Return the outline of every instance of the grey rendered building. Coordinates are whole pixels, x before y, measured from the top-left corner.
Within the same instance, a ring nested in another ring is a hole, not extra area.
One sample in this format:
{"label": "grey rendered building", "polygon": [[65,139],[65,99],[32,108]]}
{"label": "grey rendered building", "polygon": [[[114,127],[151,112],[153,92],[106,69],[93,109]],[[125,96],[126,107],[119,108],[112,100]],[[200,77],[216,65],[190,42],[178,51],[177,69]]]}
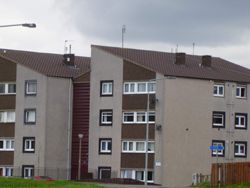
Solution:
{"label": "grey rendered building", "polygon": [[[93,173],[94,178],[130,178],[145,181],[145,175],[144,171],[146,144],[146,125],[149,121],[148,170],[148,182],[152,182],[166,186],[174,187],[191,185],[193,173],[210,174],[212,163],[217,162],[224,162],[249,161],[250,156],[249,147],[250,134],[248,129],[250,108],[249,94],[250,90],[250,70],[217,57],[188,55],[184,53],[170,53],[93,45],[91,49],[91,81],[89,147],[89,172]],[[213,151],[209,150],[210,145],[218,145],[223,146],[225,150]],[[148,93],[150,97],[149,111],[147,114],[147,97]]]}

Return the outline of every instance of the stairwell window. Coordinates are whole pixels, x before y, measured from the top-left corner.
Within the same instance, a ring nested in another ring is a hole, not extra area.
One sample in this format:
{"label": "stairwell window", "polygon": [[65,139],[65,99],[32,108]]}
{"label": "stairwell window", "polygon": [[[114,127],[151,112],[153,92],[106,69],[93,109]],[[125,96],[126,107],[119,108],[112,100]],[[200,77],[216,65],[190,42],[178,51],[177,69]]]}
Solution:
{"label": "stairwell window", "polygon": [[220,146],[224,147],[224,149],[222,150],[212,150],[212,156],[214,157],[218,157],[216,156],[220,157],[224,157],[224,152],[225,154],[224,150],[225,151],[225,141],[223,140],[213,140],[212,142],[212,146]]}
{"label": "stairwell window", "polygon": [[36,109],[25,109],[24,114],[24,123],[27,124],[35,124],[36,122]]}
{"label": "stairwell window", "polygon": [[22,174],[23,178],[28,179],[32,178],[34,175],[34,165],[23,165],[22,168]]}
{"label": "stairwell window", "polygon": [[248,118],[246,113],[235,113],[235,129],[247,129],[247,124]]}
{"label": "stairwell window", "polygon": [[235,141],[234,149],[234,153],[235,157],[245,157],[243,158],[247,157],[247,142],[241,141]]}
{"label": "stairwell window", "polygon": [[214,85],[213,95],[219,97],[224,97],[224,84],[217,84],[219,83],[215,84]]}
{"label": "stairwell window", "polygon": [[101,96],[113,96],[113,81],[101,81]]}
{"label": "stairwell window", "polygon": [[23,153],[34,153],[35,151],[35,137],[24,137],[23,140]]}
{"label": "stairwell window", "polygon": [[99,141],[99,154],[111,154],[112,150],[112,139],[106,138],[100,138]]}
{"label": "stairwell window", "polygon": [[247,96],[247,89],[246,85],[237,85],[236,90],[236,98],[246,98]]}
{"label": "stairwell window", "polygon": [[100,110],[100,125],[103,126],[110,126],[112,125],[113,117],[113,111],[111,110]]}
{"label": "stairwell window", "polygon": [[25,82],[25,95],[36,95],[37,93],[37,81],[35,80],[28,80],[26,81]]}

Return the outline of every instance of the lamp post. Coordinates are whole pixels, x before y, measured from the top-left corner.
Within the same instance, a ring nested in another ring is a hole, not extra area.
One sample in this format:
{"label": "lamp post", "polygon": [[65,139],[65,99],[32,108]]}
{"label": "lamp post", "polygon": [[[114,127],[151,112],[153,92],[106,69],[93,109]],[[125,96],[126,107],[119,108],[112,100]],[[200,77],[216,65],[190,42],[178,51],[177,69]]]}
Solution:
{"label": "lamp post", "polygon": [[81,176],[81,148],[82,142],[83,134],[78,134],[79,142],[79,153],[78,168],[78,182],[80,180]]}
{"label": "lamp post", "polygon": [[31,28],[36,28],[36,24],[34,23],[23,23],[21,24],[16,24],[4,25],[0,25],[0,27],[14,27],[19,26]]}

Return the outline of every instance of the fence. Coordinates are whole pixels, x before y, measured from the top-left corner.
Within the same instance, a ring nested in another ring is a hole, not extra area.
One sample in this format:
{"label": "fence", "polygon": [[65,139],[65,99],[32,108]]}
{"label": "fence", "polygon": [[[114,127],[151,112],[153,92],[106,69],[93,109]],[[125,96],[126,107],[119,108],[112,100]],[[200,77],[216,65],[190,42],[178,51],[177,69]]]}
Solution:
{"label": "fence", "polygon": [[228,163],[216,164],[212,164],[211,175],[211,184],[212,186],[225,185],[236,184],[241,183],[250,182],[250,162],[239,162],[235,163]]}

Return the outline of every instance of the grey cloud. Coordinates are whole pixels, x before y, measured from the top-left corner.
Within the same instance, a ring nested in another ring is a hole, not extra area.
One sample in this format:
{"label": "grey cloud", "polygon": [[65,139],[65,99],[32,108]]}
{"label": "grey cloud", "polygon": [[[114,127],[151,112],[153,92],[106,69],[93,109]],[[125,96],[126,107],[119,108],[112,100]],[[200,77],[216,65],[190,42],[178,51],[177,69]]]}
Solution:
{"label": "grey cloud", "polygon": [[91,38],[104,39],[113,42],[121,41],[121,28],[124,23],[127,27],[126,40],[136,42],[157,42],[186,45],[190,45],[193,41],[203,45],[224,45],[244,43],[244,37],[250,30],[249,17],[250,19],[250,1],[246,0],[158,0],[74,0],[69,1],[71,19],[78,30],[86,36]]}

